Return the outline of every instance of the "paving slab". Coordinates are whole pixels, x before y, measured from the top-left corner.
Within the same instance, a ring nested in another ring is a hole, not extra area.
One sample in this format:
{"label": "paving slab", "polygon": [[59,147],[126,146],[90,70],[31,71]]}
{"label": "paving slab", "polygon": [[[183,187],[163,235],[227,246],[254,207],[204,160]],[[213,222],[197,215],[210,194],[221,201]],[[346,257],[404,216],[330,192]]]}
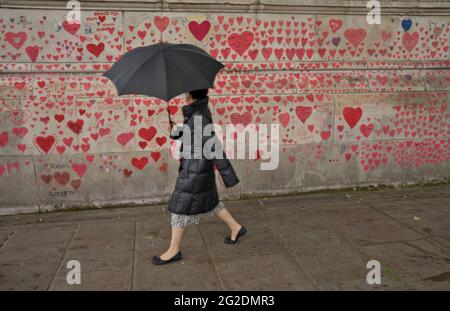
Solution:
{"label": "paving slab", "polygon": [[86,209],[81,210],[50,212],[48,213],[13,215],[0,217],[0,226],[6,229],[10,226],[12,226],[16,229],[25,229],[33,227],[35,225],[41,225],[48,224],[52,226],[56,224],[77,223],[82,221],[97,220],[105,220],[115,218],[119,220],[127,218],[130,219],[144,219],[147,217],[156,218],[169,213],[165,210],[166,206],[157,205],[157,206],[124,207],[118,208]]}
{"label": "paving slab", "polygon": [[[384,191],[337,192],[321,193],[232,201],[227,201],[226,205],[238,221],[248,227],[248,234],[235,245],[227,245],[222,242],[229,230],[216,215],[209,213],[201,215],[200,223],[186,229],[182,243],[183,260],[166,266],[154,266],[150,258],[165,251],[170,243],[170,214],[164,205],[9,216],[0,216],[0,290],[224,290],[389,290],[450,289],[450,241],[448,203],[450,187],[441,185]],[[382,284],[370,285],[366,283],[367,262],[372,259],[380,260],[382,270]],[[69,285],[66,280],[68,260],[78,260],[81,265],[81,285]]]}
{"label": "paving slab", "polygon": [[166,266],[156,266],[151,263],[151,258],[155,255],[160,255],[169,247],[171,231],[170,226],[170,216],[159,219],[155,224],[154,220],[145,220],[136,222],[136,237],[133,280],[133,290],[194,290],[221,289],[220,282],[216,274],[213,263],[207,250],[204,245],[198,225],[193,225],[185,230],[182,246],[183,259],[177,264]]}
{"label": "paving slab", "polygon": [[428,198],[421,198],[415,201],[418,205],[419,204],[425,208],[429,208],[437,210],[442,213],[449,214],[450,214],[450,205],[449,203],[450,199],[450,195],[448,196],[440,196],[438,195],[431,198],[427,197]]}
{"label": "paving slab", "polygon": [[39,262],[15,264],[0,264],[0,291],[25,290],[47,290],[51,282],[58,265],[58,261],[49,261],[45,262]]}
{"label": "paving slab", "polygon": [[37,263],[54,262],[61,260],[63,254],[72,235],[75,228],[71,227],[38,228],[33,229],[14,231],[9,238],[0,249],[0,268],[1,270],[5,269],[5,265],[12,264]]}
{"label": "paving slab", "polygon": [[313,290],[317,289],[311,279],[301,270],[296,262],[287,254],[281,253],[279,254],[271,254],[247,256],[242,256],[239,258],[225,258],[215,261],[217,272],[223,282],[225,289],[230,290]]}
{"label": "paving slab", "polygon": [[408,218],[401,218],[399,221],[404,224],[413,229],[419,231],[423,235],[430,236],[428,235],[435,236],[450,236],[450,215],[429,215],[418,218],[420,219]]}
{"label": "paving slab", "polygon": [[323,229],[319,231],[311,231],[303,233],[301,237],[280,240],[295,259],[305,270],[311,277],[319,283],[323,282],[338,281],[344,281],[348,279],[355,279],[364,277],[367,272],[365,265],[369,259],[362,253],[334,231],[329,229]]}
{"label": "paving slab", "polygon": [[170,265],[156,266],[151,263],[152,256],[162,253],[161,249],[157,249],[138,250],[136,253],[134,268],[133,283],[133,290],[178,290],[182,291],[189,290],[220,290],[222,289],[213,264],[208,254],[207,250],[203,247],[189,248],[183,252],[184,259],[179,262]]}
{"label": "paving slab", "polygon": [[[283,249],[281,245],[273,235],[269,228],[265,227],[253,222],[246,225],[248,235],[240,238],[239,243],[231,245],[224,243],[224,237],[230,234],[229,230],[223,223],[217,222],[202,223],[200,227],[204,241],[214,261],[221,258],[233,258],[238,259],[244,257],[261,255],[273,253],[279,253],[283,251]],[[252,236],[253,238],[247,239],[248,236]]]}
{"label": "paving slab", "polygon": [[431,237],[424,239],[424,240],[428,242],[434,246],[440,249],[445,255],[450,257],[450,237],[446,236],[448,237],[441,236],[443,237]]}
{"label": "paving slab", "polygon": [[347,215],[342,214],[328,218],[327,221],[334,229],[341,233],[355,244],[359,246],[396,241],[413,240],[423,238],[424,236],[416,231],[400,223],[396,220],[373,209],[356,209]]}
{"label": "paving slab", "polygon": [[348,191],[345,195],[350,199],[355,201],[359,201],[368,203],[373,202],[383,202],[390,201],[405,200],[418,199],[423,197],[423,192],[417,190],[417,188],[388,188],[384,189],[382,188],[378,189],[373,187],[373,190],[366,190]]}
{"label": "paving slab", "polygon": [[87,271],[81,270],[80,284],[68,284],[66,277],[66,273],[58,273],[48,290],[61,291],[81,291],[92,290],[97,291],[101,290],[110,291],[122,291],[131,289],[131,269],[125,267],[121,269],[106,269],[91,271]]}
{"label": "paving slab", "polygon": [[349,202],[349,200],[344,193],[336,192],[334,195],[334,200],[332,201],[329,200],[329,194],[323,193],[315,193],[307,195],[301,195],[289,196],[270,198],[263,198],[259,199],[260,204],[268,209],[273,208],[279,209],[290,208],[311,208],[331,206],[337,204],[343,203],[345,204]]}
{"label": "paving slab", "polygon": [[435,289],[437,288],[449,290],[450,286],[450,279],[447,272],[450,271],[450,259],[447,255],[443,254],[441,250],[425,240],[410,242],[398,242],[367,246],[361,248],[365,253],[381,263],[381,271],[386,270],[404,281],[410,287],[417,289]]}
{"label": "paving slab", "polygon": [[345,291],[377,291],[400,290],[413,289],[412,287],[408,288],[407,285],[403,284],[396,280],[390,277],[383,276],[380,284],[368,284],[366,278],[349,280],[328,282],[329,283],[320,283],[319,286],[320,290],[334,291],[338,290]]}
{"label": "paving slab", "polygon": [[4,243],[8,240],[11,235],[11,232],[9,231],[0,231],[0,248],[2,247]]}
{"label": "paving slab", "polygon": [[[79,224],[67,248],[56,273],[55,279],[50,286],[50,290],[70,290],[74,289],[81,290],[125,290],[131,288],[131,274],[133,262],[134,246],[134,237],[135,225],[134,221],[123,221],[114,218],[107,220],[101,220],[85,222]],[[66,277],[69,270],[66,266],[70,260],[77,260],[80,264],[81,274],[83,278],[80,285],[69,285],[66,281]]]}
{"label": "paving slab", "polygon": [[416,219],[417,217],[421,218],[422,217],[445,216],[445,213],[437,209],[433,208],[433,204],[428,202],[428,200],[421,199],[423,200],[403,200],[389,201],[373,203],[368,203],[377,210],[383,213],[388,215],[393,218],[398,219]]}

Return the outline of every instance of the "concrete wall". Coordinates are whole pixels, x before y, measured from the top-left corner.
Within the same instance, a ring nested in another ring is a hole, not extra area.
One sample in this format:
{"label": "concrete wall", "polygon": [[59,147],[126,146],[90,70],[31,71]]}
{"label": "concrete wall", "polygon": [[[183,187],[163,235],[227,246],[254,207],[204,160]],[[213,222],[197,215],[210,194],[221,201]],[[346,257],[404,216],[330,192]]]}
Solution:
{"label": "concrete wall", "polygon": [[[215,87],[211,92],[211,106],[217,123],[279,123],[281,130],[280,166],[276,171],[260,171],[260,160],[233,160],[242,184],[226,191],[218,178],[223,198],[238,198],[243,196],[380,184],[392,184],[439,180],[450,176],[450,85],[449,60],[450,16],[448,1],[388,1],[380,25],[370,25],[366,22],[364,1],[150,1],[96,1],[82,2],[82,25],[74,28],[64,23],[66,13],[64,1],[1,1],[0,17],[0,214],[33,212],[78,207],[149,203],[167,200],[173,188],[178,164],[170,155],[166,129],[165,103],[154,98],[134,97],[117,97],[113,84],[100,75],[128,49],[160,41],[193,43],[203,48],[228,66],[217,78]],[[181,96],[171,101],[178,118],[183,101]],[[115,9],[103,10],[102,2]],[[188,6],[196,12],[186,12]]]}

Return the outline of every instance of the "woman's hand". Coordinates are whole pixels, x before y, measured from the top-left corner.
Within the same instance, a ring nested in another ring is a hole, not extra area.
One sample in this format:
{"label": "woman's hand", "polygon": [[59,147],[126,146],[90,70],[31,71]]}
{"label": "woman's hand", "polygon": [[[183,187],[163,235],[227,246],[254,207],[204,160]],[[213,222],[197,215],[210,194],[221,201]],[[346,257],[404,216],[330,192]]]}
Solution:
{"label": "woman's hand", "polygon": [[173,128],[173,126],[177,124],[173,121],[171,120],[169,120],[169,124],[167,126],[168,132],[169,130],[169,136],[172,132]]}

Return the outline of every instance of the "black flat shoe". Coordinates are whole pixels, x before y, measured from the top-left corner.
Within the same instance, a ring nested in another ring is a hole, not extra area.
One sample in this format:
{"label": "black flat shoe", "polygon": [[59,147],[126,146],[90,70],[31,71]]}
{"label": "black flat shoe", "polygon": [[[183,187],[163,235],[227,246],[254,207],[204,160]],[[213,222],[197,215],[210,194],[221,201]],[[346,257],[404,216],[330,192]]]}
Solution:
{"label": "black flat shoe", "polygon": [[171,258],[166,260],[161,259],[159,256],[153,256],[152,261],[153,264],[158,265],[162,265],[166,264],[182,259],[182,254],[180,250],[178,253]]}
{"label": "black flat shoe", "polygon": [[247,233],[247,229],[243,226],[241,226],[241,228],[236,236],[235,240],[232,240],[230,236],[226,236],[224,242],[224,243],[229,244],[233,244],[237,243],[238,239],[243,236]]}

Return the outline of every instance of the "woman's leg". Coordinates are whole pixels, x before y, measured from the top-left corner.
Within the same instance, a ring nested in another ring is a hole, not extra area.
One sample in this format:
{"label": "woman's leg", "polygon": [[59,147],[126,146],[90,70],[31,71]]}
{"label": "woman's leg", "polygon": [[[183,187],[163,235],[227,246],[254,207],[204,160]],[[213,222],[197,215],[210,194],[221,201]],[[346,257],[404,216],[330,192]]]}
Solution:
{"label": "woman's leg", "polygon": [[170,245],[168,250],[160,256],[161,259],[166,260],[170,259],[171,258],[175,255],[177,254],[180,249],[180,245],[183,235],[184,231],[184,227],[178,227],[172,226],[172,235]]}
{"label": "woman's leg", "polygon": [[194,224],[198,224],[200,219],[199,215],[187,215],[171,213],[171,221],[172,233],[170,245],[168,249],[165,253],[160,256],[161,259],[166,260],[172,258],[180,250],[180,246],[184,231],[187,226]]}
{"label": "woman's leg", "polygon": [[235,239],[238,233],[242,226],[236,221],[228,210],[224,207],[223,207],[214,213],[221,219],[221,220],[227,224],[231,231],[231,235],[230,235],[232,240],[236,240]]}

